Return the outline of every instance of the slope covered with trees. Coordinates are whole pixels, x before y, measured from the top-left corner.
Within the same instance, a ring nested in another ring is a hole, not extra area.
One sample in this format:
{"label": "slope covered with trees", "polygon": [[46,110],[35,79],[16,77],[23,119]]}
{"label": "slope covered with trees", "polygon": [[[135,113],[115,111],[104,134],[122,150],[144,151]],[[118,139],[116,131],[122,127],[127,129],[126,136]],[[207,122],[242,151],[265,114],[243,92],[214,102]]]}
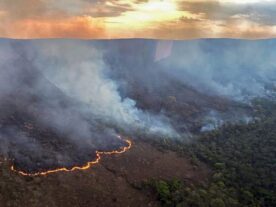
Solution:
{"label": "slope covered with trees", "polygon": [[276,103],[265,100],[257,100],[254,102],[256,115],[258,115],[259,119],[247,125],[226,125],[219,129],[203,135],[191,144],[182,144],[173,142],[167,142],[167,144],[162,146],[168,149],[173,149],[177,151],[181,154],[189,154],[196,166],[199,160],[208,164],[212,170],[212,175],[207,184],[194,186],[189,184],[184,181],[176,180],[165,181],[161,180],[152,180],[148,182],[146,186],[150,186],[154,191],[164,206],[210,206],[214,207],[227,206],[276,206],[276,127]]}

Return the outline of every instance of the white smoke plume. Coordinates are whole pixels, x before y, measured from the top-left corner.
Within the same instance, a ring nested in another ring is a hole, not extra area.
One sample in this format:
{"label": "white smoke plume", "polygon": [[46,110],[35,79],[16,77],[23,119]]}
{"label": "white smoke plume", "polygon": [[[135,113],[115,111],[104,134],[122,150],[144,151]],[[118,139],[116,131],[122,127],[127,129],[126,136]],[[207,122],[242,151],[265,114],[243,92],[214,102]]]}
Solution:
{"label": "white smoke plume", "polygon": [[58,42],[53,42],[35,43],[29,54],[29,58],[33,63],[47,78],[67,95],[75,99],[88,105],[88,109],[97,117],[107,123],[111,123],[127,131],[138,130],[143,131],[146,133],[170,137],[174,137],[178,136],[176,132],[170,125],[168,119],[161,115],[155,115],[137,108],[134,100],[129,98],[122,98],[119,93],[117,83],[109,77],[109,69],[103,59],[103,51],[81,41],[74,42],[64,41]]}

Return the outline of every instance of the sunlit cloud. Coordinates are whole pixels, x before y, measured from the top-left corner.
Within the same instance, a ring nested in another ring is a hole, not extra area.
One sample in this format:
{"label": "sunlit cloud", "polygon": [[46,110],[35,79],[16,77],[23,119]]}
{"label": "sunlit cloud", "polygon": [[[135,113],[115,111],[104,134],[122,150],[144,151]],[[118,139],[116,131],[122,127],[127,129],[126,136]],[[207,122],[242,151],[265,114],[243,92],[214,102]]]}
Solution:
{"label": "sunlit cloud", "polygon": [[0,36],[14,38],[120,38],[158,38],[175,39],[221,37],[244,38],[261,38],[276,37],[276,0],[169,0],[60,0],[12,0],[0,0]]}
{"label": "sunlit cloud", "polygon": [[102,26],[104,25],[101,21],[87,16],[81,17],[74,17],[63,19],[40,20],[32,19],[18,20],[13,22],[13,27],[8,29],[0,28],[0,33],[5,37],[20,39],[37,38],[77,38],[84,39],[97,38],[101,38],[105,36],[105,28]]}
{"label": "sunlit cloud", "polygon": [[160,22],[176,20],[180,19],[183,16],[189,16],[189,13],[185,11],[179,11],[177,8],[177,4],[173,1],[172,1],[151,0],[146,2],[134,5],[133,6],[133,11],[128,11],[121,14],[120,16],[108,18],[107,21],[108,22],[118,23],[126,25],[133,27],[139,27],[143,28],[147,26],[151,26],[151,25],[160,23]]}

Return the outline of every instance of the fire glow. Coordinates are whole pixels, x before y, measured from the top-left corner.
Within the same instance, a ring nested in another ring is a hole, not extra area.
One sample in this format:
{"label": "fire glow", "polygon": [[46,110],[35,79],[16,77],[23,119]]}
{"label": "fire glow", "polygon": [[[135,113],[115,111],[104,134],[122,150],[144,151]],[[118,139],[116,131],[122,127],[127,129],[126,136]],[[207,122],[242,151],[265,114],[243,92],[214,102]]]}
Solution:
{"label": "fire glow", "polygon": [[29,173],[22,171],[16,169],[14,165],[11,166],[11,171],[15,172],[23,176],[28,176],[32,177],[39,176],[45,176],[53,173],[64,172],[71,172],[75,171],[82,170],[82,171],[90,169],[93,166],[99,163],[101,159],[101,155],[106,155],[121,154],[127,151],[132,147],[132,142],[128,139],[124,139],[120,137],[122,136],[118,136],[118,139],[122,140],[128,145],[124,147],[121,147],[120,149],[112,151],[96,151],[96,159],[92,161],[86,163],[85,165],[81,166],[75,166],[69,169],[64,167],[51,170],[43,171],[41,172]]}

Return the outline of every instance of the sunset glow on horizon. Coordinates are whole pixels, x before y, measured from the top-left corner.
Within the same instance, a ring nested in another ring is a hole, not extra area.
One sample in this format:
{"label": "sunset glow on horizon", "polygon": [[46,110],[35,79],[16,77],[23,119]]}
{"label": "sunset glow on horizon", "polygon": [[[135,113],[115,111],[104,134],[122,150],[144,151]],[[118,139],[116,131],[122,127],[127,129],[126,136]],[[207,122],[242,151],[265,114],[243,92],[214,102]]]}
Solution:
{"label": "sunset glow on horizon", "polygon": [[150,0],[61,0],[57,1],[51,0],[16,0],[12,1],[6,0],[0,0],[0,37],[24,39],[41,38],[70,38],[93,39],[130,38],[182,39],[199,38],[224,38],[228,37],[235,38],[265,38],[276,37],[276,8],[276,0],[266,0],[262,1],[254,0]]}

